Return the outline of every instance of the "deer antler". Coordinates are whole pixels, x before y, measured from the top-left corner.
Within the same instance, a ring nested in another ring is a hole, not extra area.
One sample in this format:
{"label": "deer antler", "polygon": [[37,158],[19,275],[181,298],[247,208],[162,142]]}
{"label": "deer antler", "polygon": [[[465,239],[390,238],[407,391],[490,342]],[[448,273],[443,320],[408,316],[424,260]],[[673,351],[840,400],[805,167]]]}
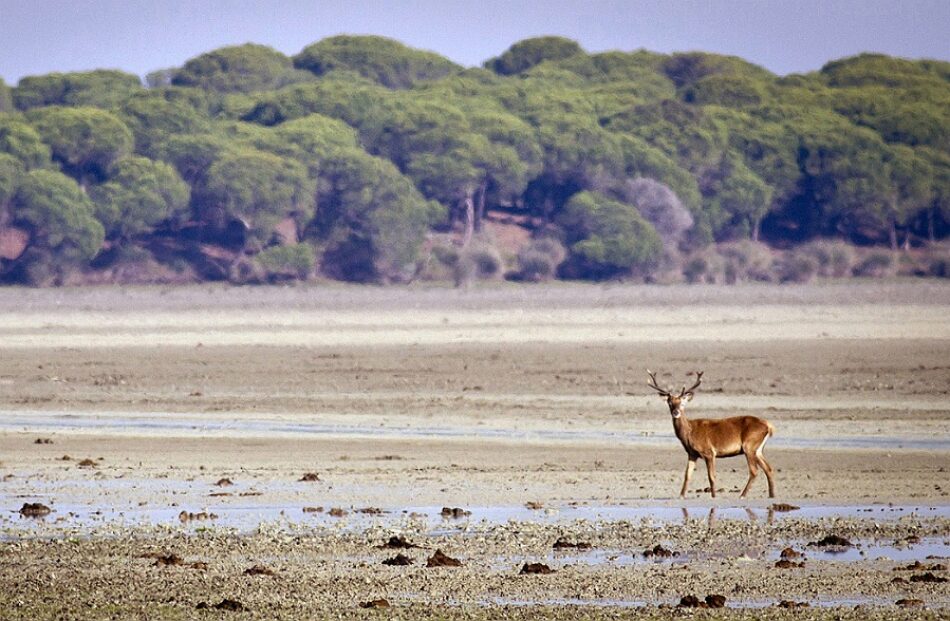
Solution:
{"label": "deer antler", "polygon": [[650,387],[657,391],[660,395],[668,397],[672,393],[659,387],[656,382],[655,373],[647,370],[648,376],[649,374],[651,381],[647,383]]}
{"label": "deer antler", "polygon": [[702,380],[702,376],[705,371],[697,371],[696,374],[697,378],[695,384],[688,389],[684,387],[679,396],[682,397],[689,395],[692,396],[694,390],[700,386]]}

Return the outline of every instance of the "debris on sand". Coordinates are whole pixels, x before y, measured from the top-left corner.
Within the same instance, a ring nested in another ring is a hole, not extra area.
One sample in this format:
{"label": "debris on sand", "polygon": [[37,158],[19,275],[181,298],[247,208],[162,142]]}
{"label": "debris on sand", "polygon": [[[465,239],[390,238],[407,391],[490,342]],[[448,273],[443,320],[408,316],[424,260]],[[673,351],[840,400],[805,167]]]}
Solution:
{"label": "debris on sand", "polygon": [[386,543],[379,546],[382,549],[404,549],[419,548],[420,546],[408,542],[403,536],[397,535],[392,535]]}
{"label": "debris on sand", "polygon": [[65,454],[59,459],[62,461],[71,461],[73,458],[67,454]]}
{"label": "debris on sand", "polygon": [[710,594],[705,597],[705,602],[709,608],[721,608],[725,607],[726,597],[720,594]]}
{"label": "debris on sand", "polygon": [[679,554],[675,552],[665,548],[661,544],[657,544],[652,548],[647,548],[642,553],[645,558],[670,558]]}
{"label": "debris on sand", "polygon": [[555,571],[545,564],[541,563],[525,563],[522,567],[519,573],[523,575],[526,574],[551,574]]}
{"label": "debris on sand", "polygon": [[299,480],[299,482],[316,482],[320,481],[319,474],[312,472],[306,472]]}
{"label": "debris on sand", "polygon": [[780,558],[788,560],[795,559],[803,557],[803,553],[795,550],[791,547],[787,547],[782,550],[780,554]]}
{"label": "debris on sand", "polygon": [[807,602],[798,602],[790,600],[781,600],[776,606],[780,608],[790,609],[809,608],[810,604]]}
{"label": "debris on sand", "polygon": [[78,463],[78,466],[84,468],[96,467],[97,463],[93,460],[89,458],[86,458]]}
{"label": "debris on sand", "polygon": [[233,482],[228,478],[220,478],[215,484],[215,485],[220,487],[229,486],[233,485]]}
{"label": "debris on sand", "polygon": [[397,555],[391,558],[382,561],[382,564],[392,566],[407,566],[413,564],[413,559],[399,552]]}
{"label": "debris on sand", "polygon": [[931,572],[926,572],[926,573],[914,575],[909,578],[910,582],[933,583],[943,583],[948,582],[948,578],[941,577],[936,575]]}
{"label": "debris on sand", "polygon": [[828,535],[818,541],[809,543],[808,546],[815,547],[853,547],[853,544],[848,540],[842,537],[835,535]]}
{"label": "debris on sand", "polygon": [[441,516],[445,518],[451,518],[458,519],[467,516],[471,515],[471,512],[459,507],[449,508],[451,507],[443,507],[440,513]]}
{"label": "debris on sand", "polygon": [[924,604],[923,600],[911,598],[904,598],[896,601],[895,604],[896,606],[904,608],[923,608]]}
{"label": "debris on sand", "polygon": [[359,607],[365,609],[388,608],[390,607],[390,603],[385,598],[377,599],[359,603]]}
{"label": "debris on sand", "polygon": [[34,442],[34,444],[40,445],[45,444],[50,445],[48,444],[53,444],[53,440],[50,438],[37,438]]}
{"label": "debris on sand", "polygon": [[918,560],[917,560],[910,564],[905,566],[898,566],[893,569],[893,571],[922,571],[926,570],[933,571],[944,571],[948,568],[946,565],[938,563],[927,565]]}
{"label": "debris on sand", "polygon": [[253,576],[263,575],[264,576],[274,576],[275,572],[269,568],[260,564],[256,564],[249,568],[244,571],[244,575]]}
{"label": "debris on sand", "polygon": [[232,493],[228,492],[214,492],[209,494],[209,497],[229,497],[233,495]]}
{"label": "debris on sand", "polygon": [[677,607],[684,608],[721,608],[725,607],[726,600],[725,596],[717,594],[708,594],[703,601],[693,595],[682,596],[680,602]]}
{"label": "debris on sand", "polygon": [[525,505],[526,508],[530,510],[542,510],[544,507],[543,503],[538,501],[528,501]]}
{"label": "debris on sand", "polygon": [[770,506],[770,509],[776,512],[789,512],[801,509],[800,507],[786,503],[775,503]]}
{"label": "debris on sand", "polygon": [[238,612],[249,610],[242,603],[236,600],[225,598],[220,602],[211,606],[206,602],[201,602],[197,604],[196,609],[208,609],[210,608],[227,611]]}
{"label": "debris on sand", "polygon": [[316,507],[310,506],[306,506],[301,510],[305,513],[322,513],[325,509],[321,506]]}
{"label": "debris on sand", "polygon": [[574,543],[567,541],[564,537],[560,537],[552,546],[554,550],[588,550],[592,549],[592,544],[585,542],[578,542]]}
{"label": "debris on sand", "polygon": [[184,564],[183,558],[173,553],[161,554],[155,555],[155,561],[153,566],[176,566]]}
{"label": "debris on sand", "polygon": [[347,515],[348,513],[347,511],[339,507],[335,507],[330,509],[328,513],[331,517],[335,517],[339,518]]}
{"label": "debris on sand", "polygon": [[33,503],[24,503],[19,512],[23,517],[42,517],[51,513],[50,507],[38,502]]}
{"label": "debris on sand", "polygon": [[383,510],[377,507],[366,507],[355,510],[358,513],[370,515],[381,515],[385,513]]}
{"label": "debris on sand", "polygon": [[784,569],[802,568],[805,566],[804,562],[796,562],[786,559],[781,559],[775,563],[775,568]]}
{"label": "debris on sand", "polygon": [[189,521],[217,519],[219,515],[203,511],[195,513],[184,510],[180,512],[178,517],[180,521],[184,523]]}
{"label": "debris on sand", "polygon": [[447,556],[438,548],[433,555],[427,559],[426,568],[448,567],[459,567],[463,565],[460,560]]}

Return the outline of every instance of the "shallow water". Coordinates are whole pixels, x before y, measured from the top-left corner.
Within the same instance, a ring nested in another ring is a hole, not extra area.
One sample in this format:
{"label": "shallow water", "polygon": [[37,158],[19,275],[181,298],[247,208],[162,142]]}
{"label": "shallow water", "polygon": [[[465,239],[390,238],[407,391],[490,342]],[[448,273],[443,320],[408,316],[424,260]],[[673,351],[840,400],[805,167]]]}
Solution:
{"label": "shallow water", "polygon": [[[46,412],[42,411],[0,411],[0,431],[44,433],[68,432],[109,434],[250,437],[314,437],[325,436],[358,438],[471,439],[496,439],[520,441],[566,441],[656,445],[676,441],[672,433],[643,434],[638,432],[544,429],[523,430],[507,428],[428,426],[424,427],[329,424],[313,422],[295,422],[284,419],[218,418],[205,418],[173,413],[121,413],[111,414]],[[780,436],[770,440],[770,446],[790,448],[823,448],[906,449],[944,451],[950,450],[950,436],[904,437],[880,436],[837,436],[829,438]]]}

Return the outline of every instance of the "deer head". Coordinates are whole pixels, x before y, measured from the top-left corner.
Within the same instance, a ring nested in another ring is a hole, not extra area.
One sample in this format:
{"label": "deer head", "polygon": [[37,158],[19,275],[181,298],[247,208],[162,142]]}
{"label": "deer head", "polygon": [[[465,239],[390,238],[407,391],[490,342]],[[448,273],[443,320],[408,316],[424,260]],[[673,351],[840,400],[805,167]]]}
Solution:
{"label": "deer head", "polygon": [[647,372],[650,377],[649,386],[658,392],[661,397],[666,399],[670,411],[673,418],[679,418],[683,413],[683,407],[685,403],[690,401],[694,395],[694,390],[700,386],[702,379],[703,371],[696,371],[696,382],[688,389],[684,385],[680,393],[676,395],[669,391],[659,387],[656,382],[655,373],[648,370]]}

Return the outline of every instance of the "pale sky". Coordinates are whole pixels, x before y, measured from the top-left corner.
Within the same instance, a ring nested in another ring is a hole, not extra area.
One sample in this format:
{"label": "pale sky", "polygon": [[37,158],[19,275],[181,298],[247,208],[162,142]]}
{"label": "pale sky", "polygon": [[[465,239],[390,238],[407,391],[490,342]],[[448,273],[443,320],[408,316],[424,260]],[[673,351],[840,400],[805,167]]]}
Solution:
{"label": "pale sky", "polygon": [[646,49],[661,52],[699,50],[738,55],[780,74],[816,70],[829,60],[870,51],[912,58],[950,59],[950,0],[460,0],[0,0],[0,76],[10,85],[26,75],[115,67],[141,76],[153,70],[182,65],[189,58],[219,47],[250,42],[268,45],[292,56],[311,43],[334,34],[376,34],[395,38],[411,46],[435,51],[461,64],[472,67],[506,50],[512,43],[528,37],[551,34],[573,38],[589,51]]}

